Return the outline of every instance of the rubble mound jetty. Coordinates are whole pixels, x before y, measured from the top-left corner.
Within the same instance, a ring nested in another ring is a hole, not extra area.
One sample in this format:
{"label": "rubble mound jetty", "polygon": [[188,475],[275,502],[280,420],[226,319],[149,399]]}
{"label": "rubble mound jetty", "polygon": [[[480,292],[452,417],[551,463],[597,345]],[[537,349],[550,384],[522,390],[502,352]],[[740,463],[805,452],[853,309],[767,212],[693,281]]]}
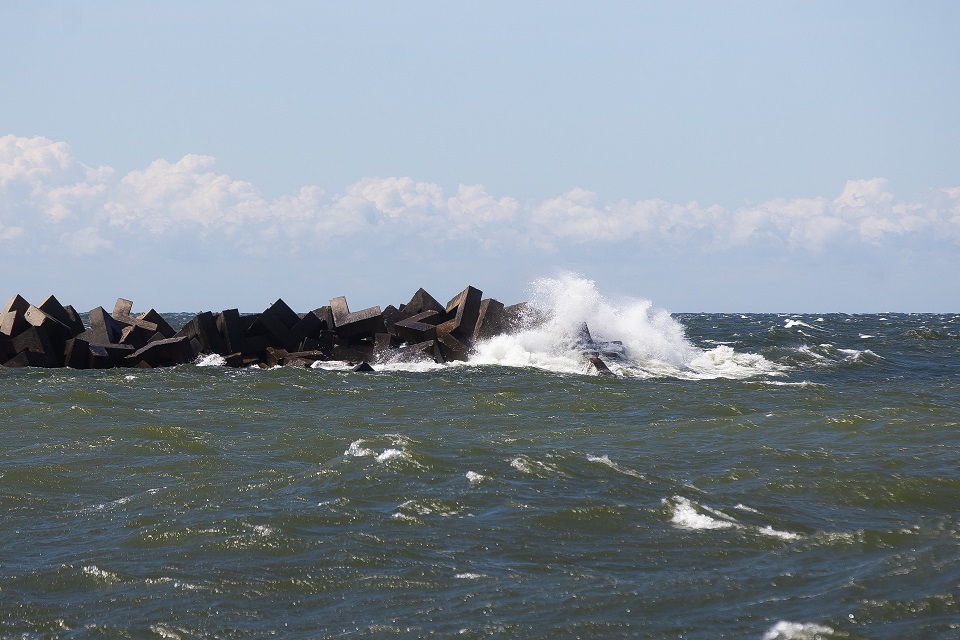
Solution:
{"label": "rubble mound jetty", "polygon": [[35,306],[19,295],[12,296],[0,314],[0,362],[8,367],[68,367],[76,369],[100,369],[118,367],[153,368],[187,364],[204,355],[219,354],[230,367],[310,366],[316,361],[338,361],[351,364],[357,372],[373,370],[372,364],[425,359],[440,363],[467,359],[477,341],[521,329],[537,314],[526,302],[507,306],[492,298],[484,299],[481,291],[469,285],[444,306],[421,287],[406,304],[351,311],[344,296],[331,299],[328,304],[307,313],[296,313],[280,298],[261,313],[240,314],[237,309],[198,313],[177,331],[154,309],[132,316],[133,301],[119,297],[110,314],[101,306],[87,312],[87,326],[72,306],[61,304],[52,294]]}

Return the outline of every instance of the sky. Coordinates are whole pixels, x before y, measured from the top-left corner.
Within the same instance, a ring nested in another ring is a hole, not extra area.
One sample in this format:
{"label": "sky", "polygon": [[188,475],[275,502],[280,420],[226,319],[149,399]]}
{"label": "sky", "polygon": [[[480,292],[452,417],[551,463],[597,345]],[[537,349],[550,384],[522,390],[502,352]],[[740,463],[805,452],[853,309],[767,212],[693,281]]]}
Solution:
{"label": "sky", "polygon": [[352,309],[404,303],[422,286],[444,303],[469,284],[508,305],[529,298],[531,281],[566,271],[581,274],[607,296],[647,299],[671,312],[960,312],[960,2],[810,1],[542,2],[93,2],[0,3],[0,299],[19,293],[36,303],[51,293],[82,311],[129,297],[136,311],[262,310],[279,297],[301,312],[345,294]]}

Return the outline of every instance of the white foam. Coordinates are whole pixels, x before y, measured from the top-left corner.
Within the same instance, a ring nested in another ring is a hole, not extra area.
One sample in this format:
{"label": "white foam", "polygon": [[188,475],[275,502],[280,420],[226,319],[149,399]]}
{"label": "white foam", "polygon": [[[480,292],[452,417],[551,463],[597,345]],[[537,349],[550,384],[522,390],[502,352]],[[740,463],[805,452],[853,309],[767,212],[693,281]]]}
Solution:
{"label": "white foam", "polygon": [[822,625],[811,623],[799,623],[784,621],[779,621],[764,634],[763,640],[822,640],[825,636],[829,636],[836,633],[832,628]]}
{"label": "white foam", "polygon": [[197,358],[194,362],[195,366],[214,367],[226,366],[227,363],[225,358],[221,355],[217,354],[208,354]]}
{"label": "white foam", "polygon": [[375,452],[363,446],[364,440],[356,440],[350,444],[348,448],[344,452],[343,456],[355,457],[374,456]]}
{"label": "white foam", "polygon": [[468,481],[472,484],[476,484],[481,482],[487,477],[483,475],[473,471],[467,471],[465,475]]}
{"label": "white foam", "polygon": [[644,475],[632,470],[624,468],[610,460],[609,456],[605,455],[600,457],[588,455],[587,458],[588,461],[598,463],[608,467],[613,470],[626,475],[640,479],[645,479]]}
{"label": "white foam", "polygon": [[593,339],[602,352],[619,353],[619,357],[604,353],[600,356],[614,372],[621,375],[639,377],[661,376],[694,379],[725,377],[738,379],[760,375],[778,375],[784,370],[759,355],[738,353],[726,344],[707,351],[698,348],[687,339],[684,327],[665,310],[655,308],[651,301],[640,298],[624,298],[612,300],[601,295],[593,281],[572,273],[564,273],[557,277],[537,280],[531,286],[530,304],[543,313],[543,320],[509,335],[498,336],[478,343],[469,364],[537,368],[565,374],[583,374],[585,362],[584,346],[578,339],[582,324],[586,323]]}
{"label": "white foam", "polygon": [[403,450],[392,448],[388,448],[376,457],[376,462],[384,463],[394,459],[400,458],[404,457],[405,454]]}
{"label": "white foam", "polygon": [[671,510],[671,522],[679,528],[690,530],[700,530],[717,529],[735,527],[736,521],[718,512],[712,512],[724,517],[714,518],[698,510],[696,503],[680,496],[675,496],[661,501]]}
{"label": "white foam", "polygon": [[[801,538],[799,534],[775,529],[771,525],[762,526],[743,524],[732,517],[720,511],[680,496],[672,496],[661,501],[668,508],[671,514],[671,522],[678,528],[692,531],[733,528],[747,531],[784,540],[793,540]],[[757,510],[742,504],[737,504],[734,508],[748,513],[759,514]]]}

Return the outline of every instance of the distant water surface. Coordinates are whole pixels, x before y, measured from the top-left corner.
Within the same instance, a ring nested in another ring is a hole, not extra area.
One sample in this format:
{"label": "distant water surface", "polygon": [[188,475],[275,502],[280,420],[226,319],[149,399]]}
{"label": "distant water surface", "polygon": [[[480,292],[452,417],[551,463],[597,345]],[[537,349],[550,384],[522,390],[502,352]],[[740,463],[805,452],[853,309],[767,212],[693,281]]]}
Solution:
{"label": "distant water surface", "polygon": [[567,339],[577,313],[536,332],[486,343],[466,366],[399,365],[366,375],[337,368],[259,370],[191,365],[159,370],[82,371],[0,368],[0,636],[7,638],[419,638],[754,638],[758,640],[960,638],[960,315],[735,315],[658,313],[640,300],[614,305],[597,297],[580,309],[594,334],[623,341],[625,357],[609,361],[619,378],[590,377]]}

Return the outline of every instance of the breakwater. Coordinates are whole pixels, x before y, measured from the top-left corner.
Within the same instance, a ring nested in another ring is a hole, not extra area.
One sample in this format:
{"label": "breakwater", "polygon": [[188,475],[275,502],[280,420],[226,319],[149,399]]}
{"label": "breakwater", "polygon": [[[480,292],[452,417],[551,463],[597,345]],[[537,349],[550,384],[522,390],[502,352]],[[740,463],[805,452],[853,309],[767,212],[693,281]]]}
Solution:
{"label": "breakwater", "polygon": [[[444,305],[421,287],[405,304],[351,311],[344,295],[330,300],[329,304],[305,313],[295,313],[281,298],[260,313],[241,315],[237,309],[198,313],[177,331],[154,308],[134,316],[133,301],[119,297],[111,313],[101,306],[87,312],[87,327],[72,305],[63,305],[52,294],[35,306],[20,295],[11,296],[0,315],[0,362],[9,367],[68,367],[78,369],[100,369],[118,367],[152,368],[185,364],[205,355],[219,354],[228,366],[308,366],[317,361],[339,361],[353,364],[358,371],[369,370],[378,362],[429,360],[439,363],[466,360],[477,341],[514,331],[536,320],[537,313],[526,302],[507,306],[470,285]],[[607,368],[595,356],[597,372]]]}

